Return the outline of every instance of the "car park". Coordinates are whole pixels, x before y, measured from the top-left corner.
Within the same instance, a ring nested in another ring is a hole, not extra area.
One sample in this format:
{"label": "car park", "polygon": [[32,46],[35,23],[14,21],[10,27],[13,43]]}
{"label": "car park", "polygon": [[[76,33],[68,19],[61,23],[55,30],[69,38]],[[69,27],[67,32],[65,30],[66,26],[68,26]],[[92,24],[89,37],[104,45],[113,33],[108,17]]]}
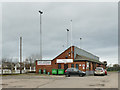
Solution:
{"label": "car park", "polygon": [[94,76],[99,75],[103,75],[104,77],[105,73],[105,70],[101,67],[96,67],[94,74]]}
{"label": "car park", "polygon": [[87,74],[83,71],[78,70],[80,69],[73,68],[69,68],[65,70],[65,73],[66,77],[70,77],[72,75],[77,75],[82,77],[86,75]]}

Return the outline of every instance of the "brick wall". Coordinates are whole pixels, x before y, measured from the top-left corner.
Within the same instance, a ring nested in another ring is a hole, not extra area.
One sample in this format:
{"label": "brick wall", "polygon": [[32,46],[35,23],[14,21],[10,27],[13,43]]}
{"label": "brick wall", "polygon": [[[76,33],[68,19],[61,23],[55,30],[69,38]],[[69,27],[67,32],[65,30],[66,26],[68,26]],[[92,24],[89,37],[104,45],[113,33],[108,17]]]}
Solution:
{"label": "brick wall", "polygon": [[[41,70],[46,69],[46,71],[52,73],[52,69],[58,69],[58,64],[56,62],[57,59],[66,59],[66,56],[69,57],[67,59],[71,59],[71,48],[69,48],[63,52],[51,61],[51,65],[37,65],[37,61],[36,64],[36,73],[39,73],[39,69],[43,69]],[[61,64],[61,69],[64,69],[64,64]],[[73,52],[72,55],[72,60],[74,58],[74,54]],[[74,52],[74,46],[72,46],[72,51]],[[69,67],[71,66],[70,64]],[[70,56],[69,54],[70,52]]]}
{"label": "brick wall", "polygon": [[52,69],[52,65],[37,65],[37,60],[36,63],[36,73],[39,73],[39,69],[41,69],[43,73],[43,69],[46,69],[46,71],[51,73]]}
{"label": "brick wall", "polygon": [[[40,72],[39,71],[39,69],[43,69],[41,70],[46,69],[46,71],[52,73],[52,69],[58,69],[58,64],[56,63],[57,59],[66,59],[66,56],[69,57],[67,59],[71,59],[71,48],[69,48],[56,57],[51,61],[51,65],[37,65],[37,61],[36,64],[36,73]],[[86,65],[87,61],[74,62],[73,60],[73,63],[66,63],[68,64],[68,68],[71,68],[71,64],[74,64],[75,69],[76,68],[76,64],[78,64],[78,66],[79,70],[84,71],[89,71],[93,71],[94,69],[95,68],[100,65],[97,64],[92,62],[89,62],[91,68],[90,69],[90,70],[89,69],[88,67],[86,70],[87,63]],[[61,63],[61,69],[64,69],[64,65],[65,64]],[[74,61],[74,54],[73,52],[72,54],[72,58]],[[72,46],[72,51],[74,52],[74,46]]]}

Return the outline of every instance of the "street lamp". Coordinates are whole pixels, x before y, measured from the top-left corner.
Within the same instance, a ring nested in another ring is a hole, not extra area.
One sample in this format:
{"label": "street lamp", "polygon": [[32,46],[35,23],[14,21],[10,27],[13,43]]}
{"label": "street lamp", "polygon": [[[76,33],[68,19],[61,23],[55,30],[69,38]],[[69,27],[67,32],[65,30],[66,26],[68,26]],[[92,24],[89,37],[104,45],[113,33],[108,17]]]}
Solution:
{"label": "street lamp", "polygon": [[40,15],[40,60],[42,60],[42,16],[43,12],[41,11],[39,11]]}
{"label": "street lamp", "polygon": [[[80,43],[82,39],[83,38],[80,38]],[[81,42],[80,44],[80,49],[81,47]]]}
{"label": "street lamp", "polygon": [[67,49],[68,47],[68,35],[69,29],[65,29],[67,30]]}
{"label": "street lamp", "polygon": [[22,37],[20,37],[20,74],[22,74]]}
{"label": "street lamp", "polygon": [[71,24],[71,60],[73,58],[72,53],[73,53],[72,48],[72,20],[70,20]]}

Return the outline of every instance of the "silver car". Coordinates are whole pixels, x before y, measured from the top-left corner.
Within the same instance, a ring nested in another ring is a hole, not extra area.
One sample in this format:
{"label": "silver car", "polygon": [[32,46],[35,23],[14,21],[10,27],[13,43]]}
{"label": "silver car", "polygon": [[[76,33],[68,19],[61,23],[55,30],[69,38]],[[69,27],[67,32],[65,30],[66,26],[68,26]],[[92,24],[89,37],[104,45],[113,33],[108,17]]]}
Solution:
{"label": "silver car", "polygon": [[101,67],[96,67],[94,74],[94,76],[99,75],[103,75],[104,77],[105,73],[105,70]]}

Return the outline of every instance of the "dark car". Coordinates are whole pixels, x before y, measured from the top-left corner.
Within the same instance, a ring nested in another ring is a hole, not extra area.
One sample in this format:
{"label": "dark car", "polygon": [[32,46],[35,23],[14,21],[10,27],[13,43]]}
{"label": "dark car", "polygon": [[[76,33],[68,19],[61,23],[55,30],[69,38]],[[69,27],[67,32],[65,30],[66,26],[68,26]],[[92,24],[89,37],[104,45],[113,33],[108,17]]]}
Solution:
{"label": "dark car", "polygon": [[86,75],[86,73],[75,68],[67,68],[69,69],[65,70],[65,73],[66,77],[70,77],[72,75],[78,75],[82,77]]}

